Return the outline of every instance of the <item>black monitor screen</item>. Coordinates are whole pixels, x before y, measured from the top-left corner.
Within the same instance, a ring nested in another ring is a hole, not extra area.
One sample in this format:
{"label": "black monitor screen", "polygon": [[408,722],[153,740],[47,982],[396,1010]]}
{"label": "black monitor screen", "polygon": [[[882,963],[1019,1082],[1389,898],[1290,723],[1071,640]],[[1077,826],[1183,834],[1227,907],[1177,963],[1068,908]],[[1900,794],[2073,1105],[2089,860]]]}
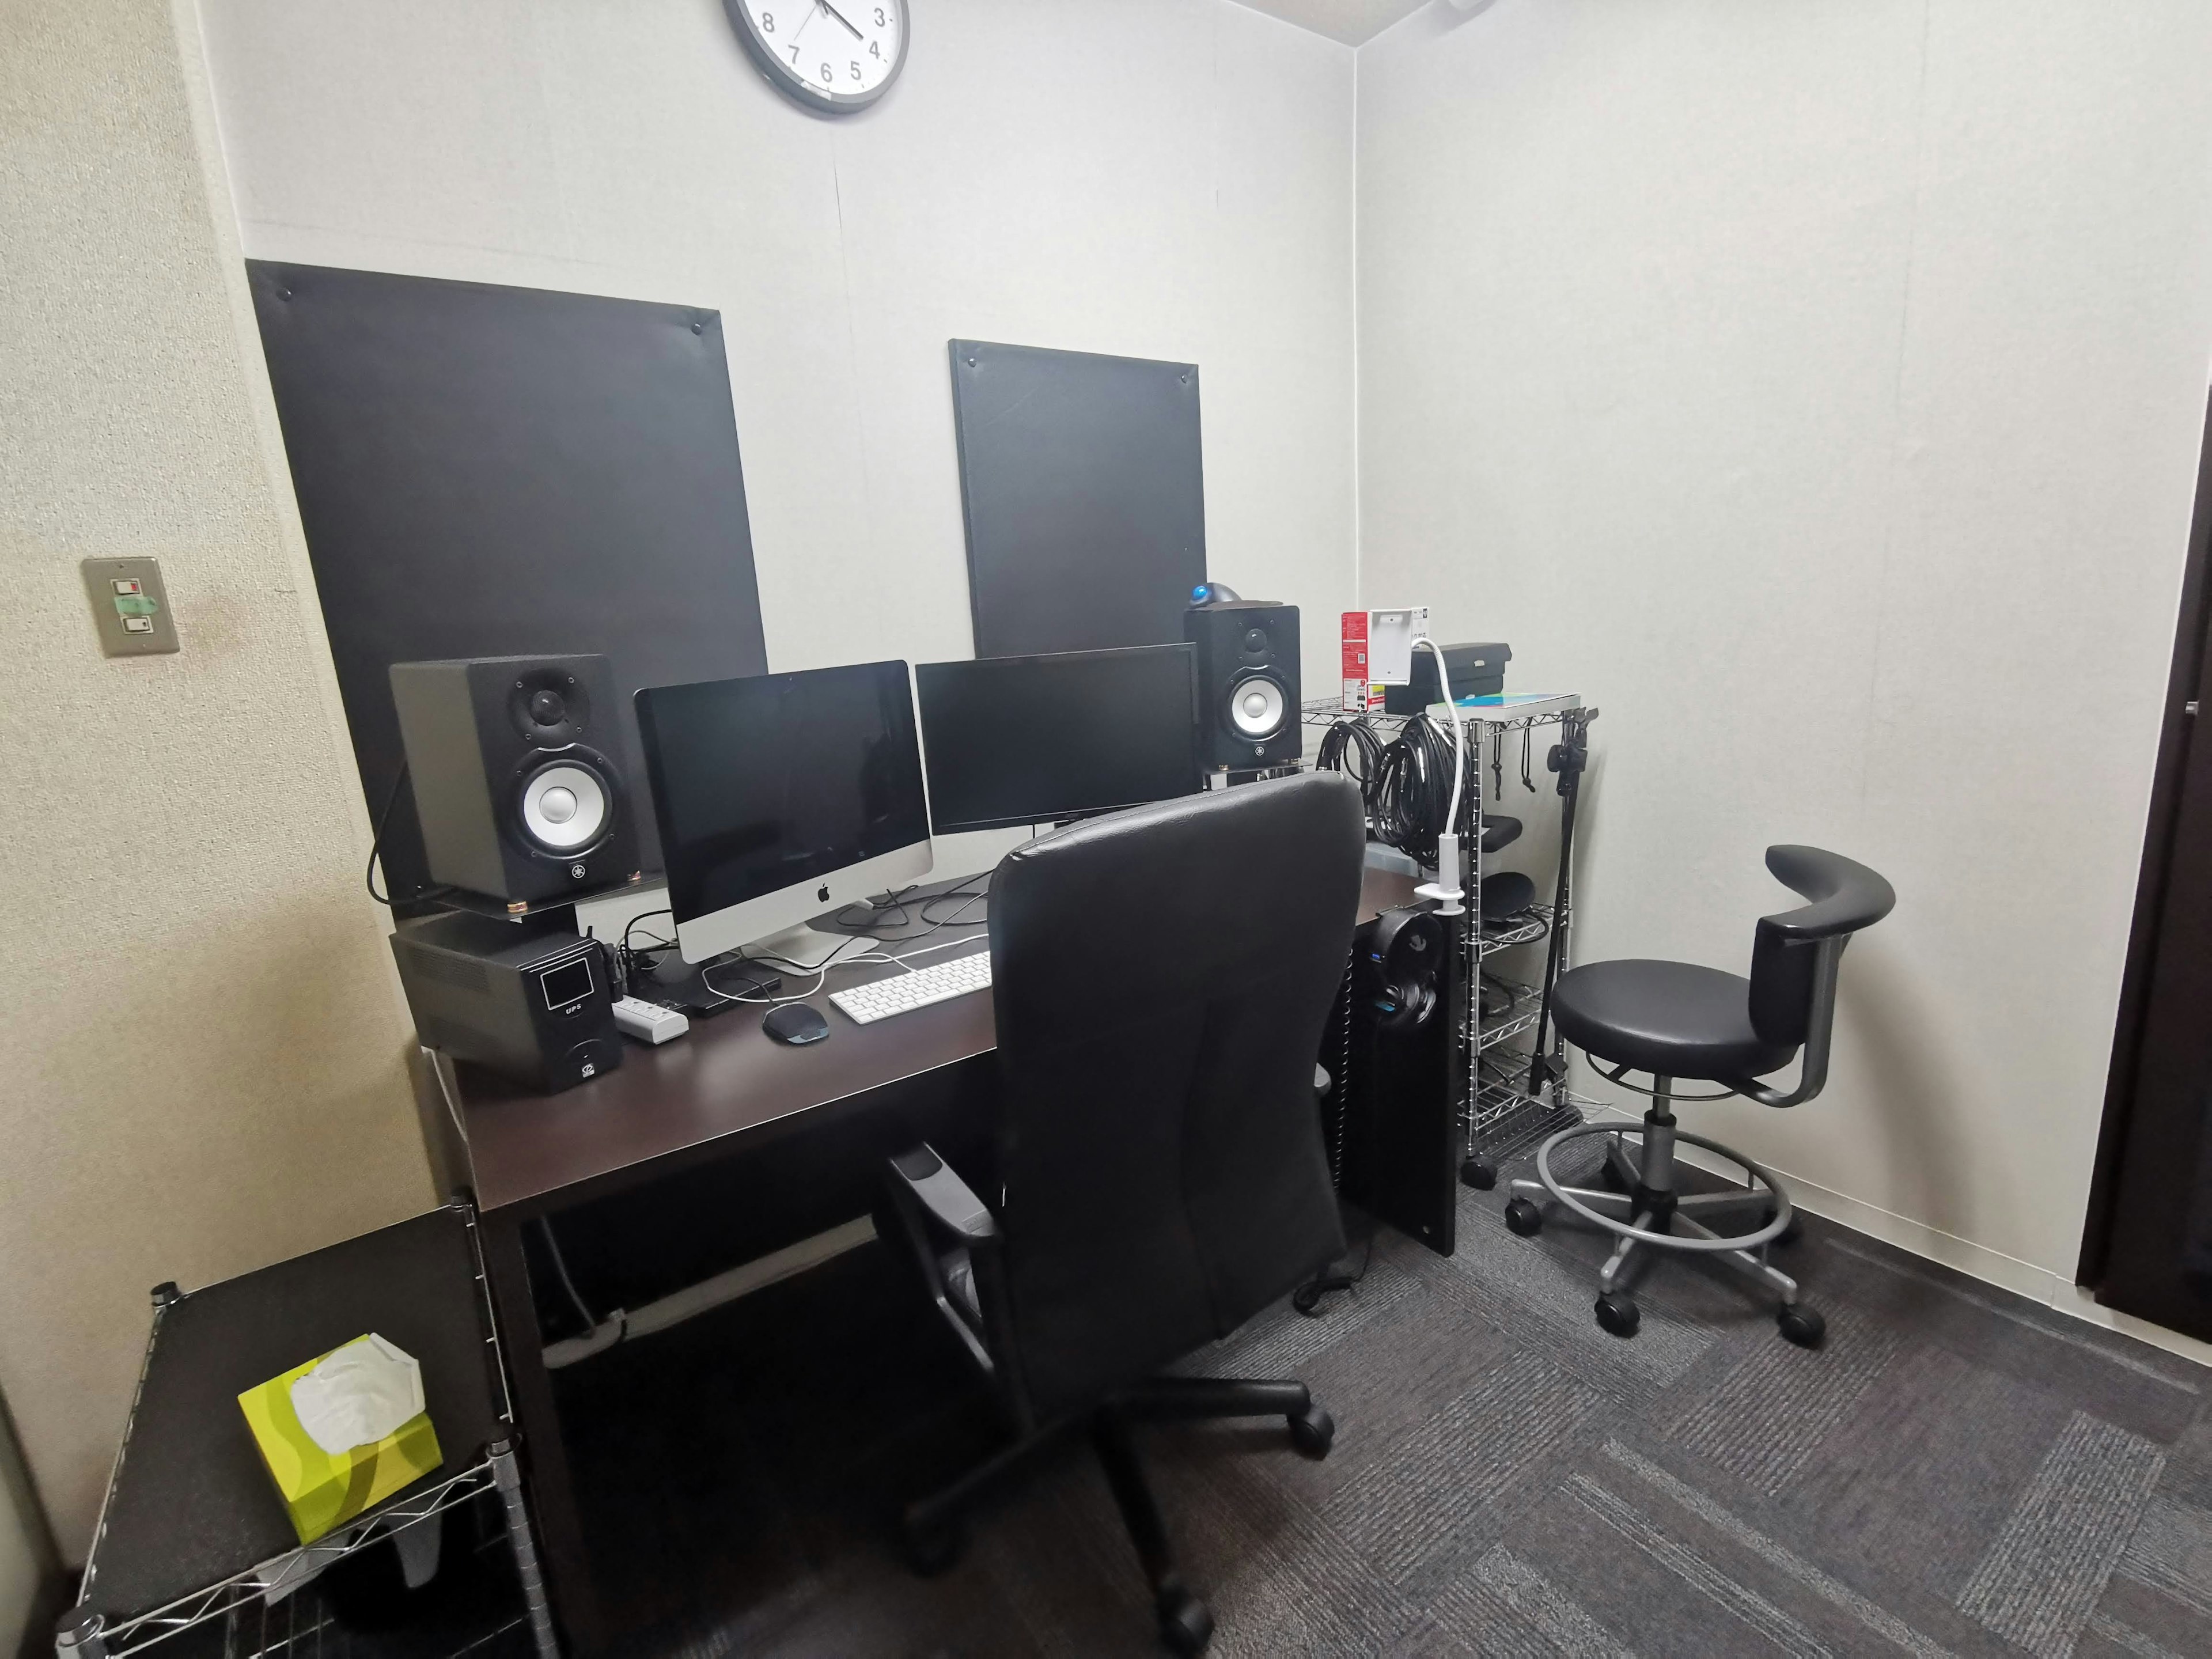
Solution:
{"label": "black monitor screen", "polygon": [[925,740],[933,824],[939,834],[1053,821],[1198,792],[1194,647],[1177,644],[916,665],[916,680]]}
{"label": "black monitor screen", "polygon": [[636,707],[648,778],[660,822],[673,917],[683,923],[927,840],[928,829],[907,665],[892,661],[639,690]]}

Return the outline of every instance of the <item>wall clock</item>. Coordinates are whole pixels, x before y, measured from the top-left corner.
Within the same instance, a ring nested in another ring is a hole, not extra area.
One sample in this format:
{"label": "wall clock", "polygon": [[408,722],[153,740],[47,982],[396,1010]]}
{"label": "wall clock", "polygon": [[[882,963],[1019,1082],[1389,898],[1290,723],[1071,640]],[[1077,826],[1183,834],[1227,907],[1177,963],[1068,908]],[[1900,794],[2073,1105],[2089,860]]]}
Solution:
{"label": "wall clock", "polygon": [[796,103],[817,114],[845,115],[870,106],[885,93],[902,70],[908,52],[908,24],[907,0],[726,0],[726,8],[744,45],[766,79]]}

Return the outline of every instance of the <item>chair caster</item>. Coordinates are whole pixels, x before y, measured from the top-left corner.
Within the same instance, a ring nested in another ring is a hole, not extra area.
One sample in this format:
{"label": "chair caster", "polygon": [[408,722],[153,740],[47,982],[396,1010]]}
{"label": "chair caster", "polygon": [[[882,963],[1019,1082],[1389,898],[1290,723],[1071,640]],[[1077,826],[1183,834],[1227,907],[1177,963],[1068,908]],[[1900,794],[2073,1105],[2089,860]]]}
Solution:
{"label": "chair caster", "polygon": [[1498,1170],[1494,1162],[1478,1152],[1466,1157],[1460,1167],[1460,1178],[1462,1184],[1472,1188],[1486,1191],[1494,1188],[1498,1176]]}
{"label": "chair caster", "polygon": [[[1771,1246],[1783,1247],[1795,1244],[1802,1238],[1803,1230],[1801,1212],[1793,1210],[1790,1222],[1785,1228],[1769,1243]],[[1760,1224],[1762,1227],[1771,1224],[1774,1218],[1775,1212],[1771,1209],[1764,1212]]]}
{"label": "chair caster", "polygon": [[1214,1632],[1214,1620],[1206,1606],[1189,1591],[1179,1586],[1160,1591],[1156,1601],[1161,1641],[1171,1651],[1185,1659],[1193,1659],[1206,1650]]}
{"label": "chair caster", "polygon": [[1633,1337],[1638,1332],[1640,1323],[1640,1310],[1632,1297],[1621,1291],[1611,1291],[1601,1295],[1594,1304],[1597,1323],[1609,1334],[1623,1339]]}
{"label": "chair caster", "polygon": [[919,1577],[937,1577],[950,1571],[957,1562],[964,1548],[964,1531],[958,1520],[947,1520],[918,1523],[909,1520],[902,1528],[902,1553],[910,1569]]}
{"label": "chair caster", "polygon": [[1295,1449],[1302,1454],[1316,1461],[1326,1458],[1333,1446],[1335,1427],[1332,1415],[1318,1403],[1310,1403],[1305,1411],[1285,1418],[1291,1439]]}
{"label": "chair caster", "polygon": [[1318,1282],[1310,1282],[1299,1287],[1293,1294],[1291,1300],[1294,1309],[1301,1314],[1310,1317],[1316,1315],[1320,1304],[1321,1291]]}
{"label": "chair caster", "polygon": [[1507,1226],[1513,1233],[1524,1237],[1534,1237],[1540,1232],[1543,1223],[1542,1212],[1534,1203],[1524,1197],[1516,1196],[1509,1202],[1504,1213]]}
{"label": "chair caster", "polygon": [[1817,1311],[1799,1304],[1781,1307],[1778,1316],[1778,1325],[1782,1335],[1793,1344],[1807,1349],[1818,1349],[1822,1344],[1825,1334],[1825,1319]]}

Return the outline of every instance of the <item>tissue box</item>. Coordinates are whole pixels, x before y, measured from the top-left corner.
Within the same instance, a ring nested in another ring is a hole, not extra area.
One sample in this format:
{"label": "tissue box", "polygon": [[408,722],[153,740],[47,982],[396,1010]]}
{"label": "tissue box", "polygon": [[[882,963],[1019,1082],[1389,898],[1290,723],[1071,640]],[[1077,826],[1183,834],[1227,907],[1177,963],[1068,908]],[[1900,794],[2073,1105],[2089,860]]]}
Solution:
{"label": "tissue box", "polygon": [[382,1437],[335,1453],[325,1450],[303,1425],[293,1401],[293,1384],[333,1356],[362,1343],[372,1343],[412,1367],[416,1362],[371,1334],[307,1362],[239,1395],[238,1401],[302,1545],[313,1543],[441,1466],[443,1457],[426,1409],[417,1411]]}

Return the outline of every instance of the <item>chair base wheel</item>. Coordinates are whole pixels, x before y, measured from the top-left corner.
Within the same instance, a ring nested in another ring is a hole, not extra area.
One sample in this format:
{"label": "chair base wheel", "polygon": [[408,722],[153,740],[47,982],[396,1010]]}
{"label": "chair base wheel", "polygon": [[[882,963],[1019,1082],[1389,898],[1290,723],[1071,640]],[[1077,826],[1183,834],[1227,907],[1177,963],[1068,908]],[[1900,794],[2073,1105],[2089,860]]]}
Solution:
{"label": "chair base wheel", "polygon": [[902,1528],[902,1547],[908,1565],[918,1577],[937,1577],[950,1571],[958,1561],[964,1547],[964,1531],[957,1521],[943,1521],[922,1523],[908,1522]]}
{"label": "chair base wheel", "polygon": [[1322,1292],[1317,1283],[1310,1283],[1301,1286],[1294,1292],[1291,1299],[1293,1307],[1300,1314],[1310,1316],[1316,1315]]}
{"label": "chair base wheel", "polygon": [[1460,1178],[1462,1184],[1472,1188],[1486,1191],[1494,1188],[1498,1177],[1498,1169],[1492,1160],[1480,1154],[1472,1154],[1464,1159],[1460,1167]]}
{"label": "chair base wheel", "polygon": [[1506,1224],[1510,1231],[1521,1237],[1534,1237],[1540,1232],[1543,1223],[1542,1212],[1534,1202],[1523,1197],[1516,1196],[1509,1202],[1504,1213]]}
{"label": "chair base wheel", "polygon": [[1167,1649],[1185,1659],[1193,1659],[1206,1649],[1214,1630],[1214,1620],[1206,1604],[1187,1589],[1177,1587],[1161,1591],[1156,1602],[1161,1639]]}
{"label": "chair base wheel", "polygon": [[1595,1310],[1597,1324],[1610,1334],[1625,1339],[1634,1337],[1640,1325],[1640,1311],[1633,1299],[1619,1291],[1602,1294],[1595,1302]]}
{"label": "chair base wheel", "polygon": [[1825,1334],[1825,1320],[1816,1310],[1798,1304],[1783,1306],[1778,1316],[1778,1326],[1782,1335],[1793,1344],[1808,1349],[1817,1349],[1821,1346]]}
{"label": "chair base wheel", "polygon": [[1295,1449],[1302,1454],[1316,1461],[1326,1458],[1333,1447],[1335,1426],[1332,1415],[1318,1403],[1310,1403],[1305,1412],[1286,1417],[1291,1440]]}

